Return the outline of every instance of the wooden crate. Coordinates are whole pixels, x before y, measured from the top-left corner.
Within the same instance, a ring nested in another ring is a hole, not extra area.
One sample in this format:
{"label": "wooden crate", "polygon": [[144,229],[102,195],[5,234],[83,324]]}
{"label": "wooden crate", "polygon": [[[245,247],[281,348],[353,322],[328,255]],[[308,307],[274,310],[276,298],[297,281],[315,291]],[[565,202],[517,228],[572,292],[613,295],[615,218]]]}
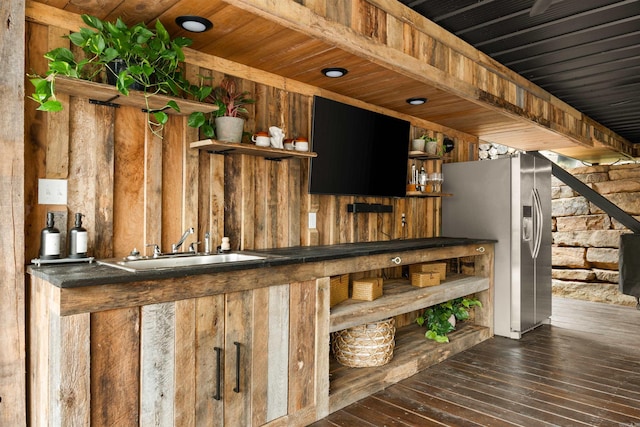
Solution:
{"label": "wooden crate", "polygon": [[343,274],[345,275],[334,276],[330,278],[330,308],[338,304],[343,301],[347,300],[349,295],[349,274]]}
{"label": "wooden crate", "polygon": [[354,279],[352,282],[352,294],[351,298],[355,300],[372,301],[383,295],[383,277],[368,277],[370,278]]}
{"label": "wooden crate", "polygon": [[447,262],[440,262],[438,263],[432,263],[414,264],[409,266],[410,278],[413,273],[420,272],[431,272],[435,271],[439,273],[440,277],[440,281],[444,281],[446,278]]}
{"label": "wooden crate", "polygon": [[436,271],[431,271],[427,272],[416,272],[411,274],[411,286],[421,287],[436,286],[440,284],[440,273]]}

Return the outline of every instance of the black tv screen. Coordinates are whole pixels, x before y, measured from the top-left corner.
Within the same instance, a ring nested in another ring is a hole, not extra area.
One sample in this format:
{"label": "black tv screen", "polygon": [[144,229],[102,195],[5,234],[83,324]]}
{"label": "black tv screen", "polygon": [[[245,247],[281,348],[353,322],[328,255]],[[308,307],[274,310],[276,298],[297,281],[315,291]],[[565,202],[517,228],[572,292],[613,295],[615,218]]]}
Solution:
{"label": "black tv screen", "polygon": [[404,197],[406,193],[408,153],[410,122],[324,98],[315,95],[313,107],[311,143],[317,157],[311,159],[310,170],[309,191],[312,194],[350,195],[394,197]]}

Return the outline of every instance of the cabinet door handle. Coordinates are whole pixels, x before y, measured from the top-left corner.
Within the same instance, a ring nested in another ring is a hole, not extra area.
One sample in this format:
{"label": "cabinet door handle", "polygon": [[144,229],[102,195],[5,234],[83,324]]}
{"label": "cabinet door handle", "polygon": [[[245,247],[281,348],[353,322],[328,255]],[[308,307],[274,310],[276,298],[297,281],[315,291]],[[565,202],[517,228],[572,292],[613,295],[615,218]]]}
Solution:
{"label": "cabinet door handle", "polygon": [[236,347],[236,384],[234,389],[233,390],[234,392],[239,393],[240,391],[240,345],[242,345],[238,342],[233,342]]}
{"label": "cabinet door handle", "polygon": [[402,261],[400,257],[399,256],[395,256],[397,257],[391,259],[391,260],[394,264],[399,265]]}
{"label": "cabinet door handle", "polygon": [[213,347],[216,354],[216,389],[215,393],[213,397],[216,400],[221,400],[221,347]]}
{"label": "cabinet door handle", "polygon": [[483,247],[480,247],[476,248],[476,251],[480,253],[484,253],[485,252],[485,248]]}

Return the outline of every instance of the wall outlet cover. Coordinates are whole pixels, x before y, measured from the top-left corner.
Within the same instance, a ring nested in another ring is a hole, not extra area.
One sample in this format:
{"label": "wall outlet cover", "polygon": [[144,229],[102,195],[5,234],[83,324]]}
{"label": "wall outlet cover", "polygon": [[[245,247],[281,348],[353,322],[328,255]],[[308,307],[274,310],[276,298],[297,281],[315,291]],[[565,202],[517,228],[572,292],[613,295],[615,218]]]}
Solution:
{"label": "wall outlet cover", "polygon": [[39,179],[38,184],[38,204],[49,205],[67,205],[67,180],[61,179]]}

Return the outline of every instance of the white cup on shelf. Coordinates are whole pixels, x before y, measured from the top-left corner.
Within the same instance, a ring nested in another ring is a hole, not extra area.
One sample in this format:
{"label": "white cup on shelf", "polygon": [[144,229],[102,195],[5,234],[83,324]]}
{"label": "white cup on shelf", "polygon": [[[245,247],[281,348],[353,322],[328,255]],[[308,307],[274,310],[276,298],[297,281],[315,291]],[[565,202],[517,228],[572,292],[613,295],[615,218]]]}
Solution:
{"label": "white cup on shelf", "polygon": [[309,151],[309,146],[308,142],[296,142],[294,147],[296,151]]}
{"label": "white cup on shelf", "polygon": [[309,143],[307,138],[303,137],[299,137],[294,140],[294,149],[297,151],[309,151]]}
{"label": "white cup on shelf", "polygon": [[269,137],[268,136],[258,135],[253,135],[251,139],[256,145],[257,146],[265,147],[269,147],[271,145],[271,141]]}

